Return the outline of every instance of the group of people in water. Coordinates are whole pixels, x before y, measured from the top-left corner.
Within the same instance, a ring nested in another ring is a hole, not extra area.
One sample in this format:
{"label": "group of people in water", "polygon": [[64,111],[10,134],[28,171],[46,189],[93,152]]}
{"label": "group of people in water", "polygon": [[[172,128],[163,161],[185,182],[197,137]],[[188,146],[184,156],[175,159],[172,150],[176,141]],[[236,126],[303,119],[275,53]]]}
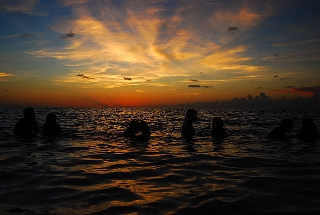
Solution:
{"label": "group of people in water", "polygon": [[[297,132],[296,137],[299,139],[306,141],[310,141],[318,139],[320,136],[316,126],[311,118],[303,118],[302,121],[302,125],[301,129]],[[290,133],[293,129],[294,123],[292,119],[282,119],[280,126],[276,127],[269,133],[268,132],[267,138],[271,139],[275,139],[284,140],[286,136],[286,133]],[[182,136],[188,137],[192,137],[196,134],[194,128],[192,124],[193,122],[197,121],[197,112],[193,109],[189,109],[186,113],[186,118],[183,124],[181,132]],[[227,134],[224,128],[223,121],[220,117],[214,117],[212,120],[212,127],[211,136],[214,138],[223,138],[227,136]]]}
{"label": "group of people in water", "polygon": [[[311,118],[305,118],[303,119],[302,120],[302,126],[296,135],[297,138],[306,141],[310,141],[318,139],[320,137],[316,126]],[[293,120],[289,119],[283,119],[281,122],[280,126],[274,128],[267,136],[267,138],[274,139],[285,139],[285,134],[291,132],[293,128],[294,124]]]}
{"label": "group of people in water", "polygon": [[[33,108],[29,107],[24,109],[24,118],[18,120],[14,128],[14,134],[21,136],[32,136],[36,135],[39,131],[38,123],[35,118],[35,112]],[[126,137],[148,138],[151,134],[150,130],[146,122],[142,120],[131,120],[128,127],[123,134]],[[301,129],[297,132],[296,137],[302,140],[309,141],[318,139],[320,136],[316,126],[311,118],[304,118],[302,121],[302,125]],[[183,137],[190,138],[196,135],[193,123],[198,120],[197,111],[193,109],[188,109],[186,112],[185,119],[182,126],[181,130],[181,134]],[[286,136],[286,133],[290,133],[292,131],[294,124],[293,120],[289,119],[282,119],[280,126],[274,128],[267,136],[267,138],[284,140]],[[54,113],[50,113],[46,116],[46,120],[42,128],[42,132],[44,136],[55,136],[61,134],[61,129],[59,125],[56,120],[56,116]],[[223,121],[220,117],[214,117],[212,120],[212,125],[211,136],[214,138],[223,138],[227,136],[227,133],[224,128]]]}
{"label": "group of people in water", "polygon": [[[39,131],[39,127],[37,122],[35,118],[35,112],[33,108],[29,107],[24,109],[24,118],[19,119],[16,124],[15,124],[13,133],[18,136],[35,136]],[[50,113],[46,116],[46,120],[42,128],[42,132],[44,136],[55,136],[60,134],[61,132],[61,128],[57,122],[56,121],[56,116],[54,113]]]}
{"label": "group of people in water", "polygon": [[[183,123],[181,131],[182,136],[189,138],[194,136],[197,134],[196,133],[192,124],[193,122],[197,121],[198,117],[197,116],[197,111],[193,109],[188,109],[186,113],[186,117],[184,122]],[[227,134],[224,128],[223,121],[220,117],[214,117],[212,120],[212,129],[211,133],[212,137],[217,138],[223,138],[227,136]]]}

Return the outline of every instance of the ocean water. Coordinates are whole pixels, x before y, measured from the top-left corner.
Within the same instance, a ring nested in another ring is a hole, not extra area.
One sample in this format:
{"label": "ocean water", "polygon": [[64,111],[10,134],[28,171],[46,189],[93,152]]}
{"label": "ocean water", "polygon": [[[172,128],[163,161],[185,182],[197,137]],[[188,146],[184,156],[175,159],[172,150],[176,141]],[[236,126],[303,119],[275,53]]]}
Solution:
{"label": "ocean water", "polygon": [[[22,117],[22,109],[0,109],[0,214],[221,214],[320,214],[320,140],[313,142],[303,142],[293,137],[282,141],[268,140],[265,135],[284,118],[292,118],[295,123],[292,135],[301,127],[301,119],[307,116],[312,118],[320,129],[320,110],[228,110],[198,109],[199,121],[194,124],[195,129],[202,134],[189,140],[181,137],[180,130],[186,109],[131,109],[127,108],[85,109],[35,109],[38,125],[43,125],[46,115],[50,112],[56,113],[63,134],[55,138],[46,138],[41,136],[30,138],[14,137],[12,133],[14,125],[18,119]],[[146,120],[152,133],[150,139],[142,140],[124,138],[122,134],[130,120],[135,118]],[[212,116],[219,116],[223,118],[228,135],[225,139],[213,139],[210,134]]]}

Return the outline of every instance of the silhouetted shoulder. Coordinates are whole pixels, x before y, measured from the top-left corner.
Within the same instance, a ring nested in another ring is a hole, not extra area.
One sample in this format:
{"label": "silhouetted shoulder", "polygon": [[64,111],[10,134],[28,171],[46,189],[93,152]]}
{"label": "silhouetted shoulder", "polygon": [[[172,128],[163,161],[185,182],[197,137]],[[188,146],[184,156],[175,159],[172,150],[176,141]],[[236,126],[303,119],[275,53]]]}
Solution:
{"label": "silhouetted shoulder", "polygon": [[316,126],[311,118],[306,118],[302,120],[302,126],[300,130],[298,132],[296,136],[300,139],[305,141],[309,141],[319,139],[319,134],[318,130]]}
{"label": "silhouetted shoulder", "polygon": [[275,127],[269,134],[268,132],[267,138],[272,139],[283,139],[285,134],[283,130],[284,129],[282,129],[279,127]]}
{"label": "silhouetted shoulder", "polygon": [[191,122],[187,121],[183,122],[183,123],[181,131],[182,136],[187,137],[191,137],[195,135],[195,131],[193,126]]}
{"label": "silhouetted shoulder", "polygon": [[227,134],[224,128],[223,129],[224,124],[223,126],[223,120],[219,117],[214,117],[212,121],[212,131],[211,133],[212,137],[217,138],[223,138],[227,136]]}
{"label": "silhouetted shoulder", "polygon": [[283,140],[285,137],[285,133],[287,132],[291,132],[291,131],[293,128],[294,123],[293,120],[289,119],[283,119],[279,127],[275,127],[267,136],[267,138],[274,139],[279,139]]}

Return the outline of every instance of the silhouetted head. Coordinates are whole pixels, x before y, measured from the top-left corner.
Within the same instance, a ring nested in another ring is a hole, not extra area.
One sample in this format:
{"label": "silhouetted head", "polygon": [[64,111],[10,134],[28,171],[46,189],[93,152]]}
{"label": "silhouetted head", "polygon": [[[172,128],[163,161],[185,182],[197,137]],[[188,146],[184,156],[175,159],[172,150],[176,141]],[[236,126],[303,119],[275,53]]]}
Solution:
{"label": "silhouetted head", "polygon": [[293,120],[289,119],[283,119],[281,122],[281,123],[280,127],[286,132],[290,132],[293,128],[294,123]]}
{"label": "silhouetted head", "polygon": [[128,128],[124,131],[124,135],[128,137],[149,137],[151,133],[150,132],[149,128],[146,122],[142,120],[134,120],[130,121]]}
{"label": "silhouetted head", "polygon": [[187,122],[188,121],[193,122],[197,121],[197,111],[193,109],[188,109],[186,113]]}
{"label": "silhouetted head", "polygon": [[31,119],[35,119],[35,112],[33,108],[31,107],[26,108],[24,110],[24,114],[25,118]]}
{"label": "silhouetted head", "polygon": [[130,131],[131,132],[135,134],[137,134],[139,131],[139,122],[137,120],[134,120],[130,121],[128,128]]}
{"label": "silhouetted head", "polygon": [[56,123],[56,115],[53,113],[49,113],[46,117],[46,122],[51,123]]}
{"label": "silhouetted head", "polygon": [[141,138],[142,137],[149,137],[151,133],[149,129],[148,125],[145,121],[141,120],[140,122],[139,120],[139,130],[142,134]]}
{"label": "silhouetted head", "polygon": [[149,128],[146,122],[142,120],[139,122],[139,129],[143,134],[145,132],[149,132]]}
{"label": "silhouetted head", "polygon": [[223,120],[219,117],[214,117],[212,121],[212,129],[222,129],[223,127]]}

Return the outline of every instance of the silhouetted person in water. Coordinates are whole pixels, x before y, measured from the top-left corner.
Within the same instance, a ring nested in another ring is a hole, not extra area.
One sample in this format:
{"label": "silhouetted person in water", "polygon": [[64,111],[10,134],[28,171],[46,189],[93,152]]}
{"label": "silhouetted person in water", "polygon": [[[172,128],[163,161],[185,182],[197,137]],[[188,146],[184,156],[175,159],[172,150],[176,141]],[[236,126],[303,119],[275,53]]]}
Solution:
{"label": "silhouetted person in water", "polygon": [[148,126],[146,122],[142,120],[131,120],[128,127],[124,132],[124,136],[129,137],[134,137],[145,138],[150,137],[151,133]]}
{"label": "silhouetted person in water", "polygon": [[212,121],[212,130],[211,134],[213,138],[223,138],[227,136],[227,135],[223,127],[223,120],[219,117],[214,117]]}
{"label": "silhouetted person in water", "polygon": [[56,119],[56,115],[53,113],[49,113],[46,117],[46,121],[43,126],[42,128],[42,132],[44,136],[55,136],[60,134],[61,132],[61,128],[58,123],[57,125]]}
{"label": "silhouetted person in water", "polygon": [[296,136],[300,139],[305,141],[309,141],[318,139],[319,137],[319,133],[316,126],[311,118],[304,118],[306,119],[302,119],[302,127],[298,132]]}
{"label": "silhouetted person in water", "polygon": [[24,112],[24,118],[18,120],[14,127],[14,131],[12,132],[16,135],[23,136],[35,136],[39,131],[38,124],[36,120],[35,119],[35,112],[33,108],[29,107],[27,108],[25,108],[23,112]]}
{"label": "silhouetted person in water", "polygon": [[140,132],[141,132],[143,137],[150,137],[151,133],[147,124],[145,121],[141,120],[140,123]]}
{"label": "silhouetted person in water", "polygon": [[294,123],[293,120],[289,119],[284,119],[281,121],[281,125],[279,127],[275,127],[267,136],[267,138],[274,139],[279,139],[284,140],[285,134],[285,132],[291,132],[291,131],[293,128]]}
{"label": "silhouetted person in water", "polygon": [[181,131],[182,136],[190,138],[191,137],[195,135],[195,131],[193,126],[192,123],[196,121],[197,121],[197,111],[193,109],[188,109],[186,113],[186,118],[183,124]]}

